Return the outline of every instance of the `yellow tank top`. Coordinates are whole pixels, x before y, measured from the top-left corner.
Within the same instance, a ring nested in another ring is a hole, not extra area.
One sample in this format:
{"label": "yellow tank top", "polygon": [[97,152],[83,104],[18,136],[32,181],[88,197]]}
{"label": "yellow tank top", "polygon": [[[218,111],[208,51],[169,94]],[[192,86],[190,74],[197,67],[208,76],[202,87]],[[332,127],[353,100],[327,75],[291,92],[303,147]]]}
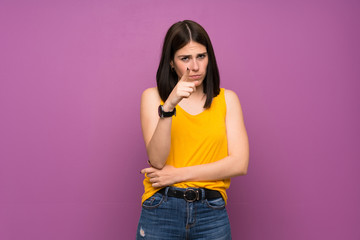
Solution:
{"label": "yellow tank top", "polygon": [[[176,116],[172,117],[171,136],[171,143],[170,152],[166,164],[171,165],[177,168],[204,164],[214,162],[224,158],[229,155],[228,154],[225,118],[226,114],[226,106],[224,93],[224,89],[221,87],[219,95],[214,98],[212,102],[211,107],[196,115],[192,115],[183,110],[179,105],[176,108]],[[226,189],[230,187],[230,179],[225,179],[216,181],[198,181],[182,182],[172,185],[176,187],[183,188],[193,187],[196,188],[205,188],[219,191],[227,203]],[[143,182],[145,191],[142,197],[142,203],[161,188],[153,188],[146,176]]]}

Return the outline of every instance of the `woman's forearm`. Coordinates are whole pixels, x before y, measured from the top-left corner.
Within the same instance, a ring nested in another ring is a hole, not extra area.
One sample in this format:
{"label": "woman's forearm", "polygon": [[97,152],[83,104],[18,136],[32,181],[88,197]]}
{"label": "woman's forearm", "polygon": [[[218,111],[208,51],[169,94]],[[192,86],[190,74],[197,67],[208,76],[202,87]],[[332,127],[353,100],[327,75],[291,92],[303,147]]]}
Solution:
{"label": "woman's forearm", "polygon": [[151,166],[158,169],[162,169],[163,168],[165,164],[170,150],[171,136],[171,125],[172,119],[170,118],[160,118],[154,133],[148,145],[146,146],[147,152]]}
{"label": "woman's forearm", "polygon": [[247,174],[248,162],[248,154],[243,156],[229,156],[222,159],[218,161],[211,163],[180,168],[176,168],[170,165],[166,165],[161,169],[157,169],[153,167],[142,169],[141,172],[143,174],[147,174],[150,179],[152,186],[158,188],[172,185],[180,182],[197,181],[214,181],[228,179],[236,176],[243,175]]}
{"label": "woman's forearm", "polygon": [[[151,166],[152,166],[158,169],[162,169],[165,165],[168,156],[170,151],[171,139],[171,133],[172,117],[165,118],[159,118],[155,131],[148,145],[146,146],[149,159]],[[174,107],[166,101],[163,106],[164,111],[168,112],[173,111]]]}
{"label": "woman's forearm", "polygon": [[244,155],[245,156],[229,156],[225,158],[215,162],[206,164],[191,166],[178,169],[181,176],[181,182],[190,181],[212,181],[228,179],[236,176],[243,175],[247,174],[248,165],[248,161],[249,157]]}

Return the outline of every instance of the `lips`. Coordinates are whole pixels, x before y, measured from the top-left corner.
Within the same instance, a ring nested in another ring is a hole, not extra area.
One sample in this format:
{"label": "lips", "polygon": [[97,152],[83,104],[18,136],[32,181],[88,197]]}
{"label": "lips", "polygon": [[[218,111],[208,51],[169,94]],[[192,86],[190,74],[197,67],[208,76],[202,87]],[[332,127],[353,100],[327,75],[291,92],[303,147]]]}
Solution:
{"label": "lips", "polygon": [[200,79],[201,77],[201,75],[193,75],[188,77],[191,79]]}

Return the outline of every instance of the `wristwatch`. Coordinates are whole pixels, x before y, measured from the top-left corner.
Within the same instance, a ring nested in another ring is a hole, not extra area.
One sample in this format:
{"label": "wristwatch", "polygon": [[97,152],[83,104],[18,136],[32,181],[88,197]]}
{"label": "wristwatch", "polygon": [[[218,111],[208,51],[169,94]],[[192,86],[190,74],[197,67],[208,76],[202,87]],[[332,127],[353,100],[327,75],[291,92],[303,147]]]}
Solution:
{"label": "wristwatch", "polygon": [[158,109],[158,113],[160,118],[164,118],[171,117],[175,115],[176,117],[176,108],[175,108],[170,112],[165,112],[163,109],[163,105],[159,105]]}

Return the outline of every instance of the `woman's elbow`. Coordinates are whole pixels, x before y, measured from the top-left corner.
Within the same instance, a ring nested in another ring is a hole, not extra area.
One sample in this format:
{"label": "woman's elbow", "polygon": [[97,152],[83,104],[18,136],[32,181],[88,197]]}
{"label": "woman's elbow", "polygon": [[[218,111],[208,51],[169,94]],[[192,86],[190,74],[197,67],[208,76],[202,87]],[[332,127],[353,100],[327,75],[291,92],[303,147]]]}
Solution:
{"label": "woman's elbow", "polygon": [[248,170],[246,167],[245,169],[241,169],[240,174],[239,172],[239,176],[242,176],[247,175],[247,170]]}
{"label": "woman's elbow", "polygon": [[242,168],[237,168],[235,173],[234,176],[243,176],[247,174],[247,167],[246,169]]}
{"label": "woman's elbow", "polygon": [[242,176],[247,175],[248,167],[248,158],[241,158],[237,160],[237,164],[238,163],[235,169],[236,169],[236,176]]}
{"label": "woman's elbow", "polygon": [[148,150],[149,164],[153,167],[160,170],[161,169],[166,165],[166,159],[167,159],[166,155],[154,154],[150,151]]}
{"label": "woman's elbow", "polygon": [[150,155],[149,159],[148,163],[149,163],[151,167],[161,170],[166,164],[166,159],[165,161],[157,157],[151,157]]}
{"label": "woman's elbow", "polygon": [[153,163],[150,159],[149,162],[149,163],[151,166],[152,167],[157,169],[160,170],[165,166],[165,163],[159,163],[155,161]]}

